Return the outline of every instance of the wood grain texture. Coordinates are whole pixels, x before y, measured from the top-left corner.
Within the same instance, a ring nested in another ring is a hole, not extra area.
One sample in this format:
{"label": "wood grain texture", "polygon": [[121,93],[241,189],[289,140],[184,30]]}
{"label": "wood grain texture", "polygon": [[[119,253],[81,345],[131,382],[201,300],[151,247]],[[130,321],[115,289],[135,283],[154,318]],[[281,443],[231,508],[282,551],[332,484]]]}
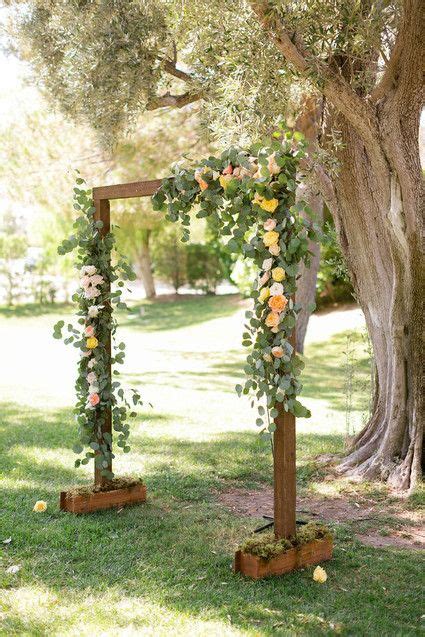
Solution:
{"label": "wood grain texture", "polygon": [[[110,205],[109,200],[95,200],[95,208],[94,219],[102,221],[103,225],[100,231],[100,236],[105,236],[110,230]],[[104,444],[103,434],[108,432],[112,437],[112,417],[111,410],[110,408],[102,412],[102,416],[104,416],[104,422],[101,428],[101,435],[98,435],[98,441],[99,445]],[[101,475],[102,468],[95,466],[94,473],[94,479],[95,485],[101,485],[109,479]],[[111,356],[111,335],[109,332],[108,341],[106,347],[109,357],[108,373],[109,375],[109,383],[111,383],[112,373],[110,360]],[[109,462],[107,470],[112,473],[112,461]],[[109,303],[104,311],[110,311]],[[110,284],[108,289],[110,292]]]}
{"label": "wood grain texture", "polygon": [[86,495],[72,495],[65,492],[61,492],[60,497],[60,510],[78,514],[92,512],[99,510],[130,505],[145,502],[147,493],[146,486],[142,484],[123,489],[119,489],[108,491],[103,491]]}
{"label": "wood grain texture", "polygon": [[292,549],[268,561],[264,560],[257,556],[239,551],[235,553],[233,570],[253,579],[259,579],[273,575],[280,575],[328,560],[332,558],[333,546],[332,538],[331,539],[317,540]]}
{"label": "wood grain texture", "polygon": [[162,183],[161,179],[156,180],[140,181],[93,188],[93,198],[95,202],[101,200],[108,200],[128,198],[148,196],[152,196],[159,188]]}
{"label": "wood grain texture", "polygon": [[[285,411],[282,403],[277,403],[278,416],[275,420],[276,429],[273,438],[273,470],[274,492],[274,531],[276,539],[293,537],[296,533],[296,420],[294,415]],[[290,341],[295,353],[295,330],[293,330]]]}

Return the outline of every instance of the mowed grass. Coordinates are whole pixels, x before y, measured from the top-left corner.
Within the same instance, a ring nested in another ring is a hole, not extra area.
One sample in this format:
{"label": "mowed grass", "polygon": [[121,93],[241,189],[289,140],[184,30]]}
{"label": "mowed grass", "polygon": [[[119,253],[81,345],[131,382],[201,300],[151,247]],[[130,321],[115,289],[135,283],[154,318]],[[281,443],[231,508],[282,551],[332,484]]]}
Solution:
{"label": "mowed grass", "polygon": [[[0,635],[7,635],[259,635],[419,635],[421,570],[418,551],[366,548],[355,539],[352,527],[344,524],[334,525],[336,539],[335,558],[325,566],[329,577],[325,585],[313,583],[311,568],[279,578],[253,582],[231,574],[232,552],[260,521],[236,516],[219,504],[217,494],[233,487],[250,489],[271,483],[271,456],[269,447],[259,439],[255,428],[255,412],[234,393],[234,385],[242,379],[245,353],[240,345],[244,305],[234,296],[142,304],[130,317],[122,317],[121,335],[129,346],[123,380],[139,388],[154,407],[143,409],[133,428],[131,453],[117,457],[116,472],[142,475],[148,485],[149,499],[146,505],[76,517],[58,511],[58,492],[73,484],[91,480],[91,469],[74,471],[72,447],[75,435],[72,408],[76,353],[50,338],[51,327],[57,319],[54,312],[0,312],[0,336],[2,344],[0,446],[0,541],[11,539],[10,543],[0,544]],[[317,454],[343,452],[346,429],[344,353],[347,337],[342,332],[325,343],[311,343],[306,350],[304,399],[314,414],[311,420],[298,421],[298,482],[301,493],[322,491],[323,471],[314,460]],[[360,337],[356,339],[356,379],[351,422],[359,428],[367,410],[368,360]],[[49,509],[43,515],[31,512],[37,499],[47,500]],[[21,566],[17,574],[6,573],[11,565]]]}

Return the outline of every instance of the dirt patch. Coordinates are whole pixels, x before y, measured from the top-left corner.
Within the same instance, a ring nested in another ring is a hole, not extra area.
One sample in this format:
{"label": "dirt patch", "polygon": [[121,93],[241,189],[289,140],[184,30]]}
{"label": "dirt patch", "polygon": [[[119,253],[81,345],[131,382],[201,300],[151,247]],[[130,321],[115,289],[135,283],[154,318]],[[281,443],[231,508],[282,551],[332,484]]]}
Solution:
{"label": "dirt patch", "polygon": [[[297,502],[297,513],[300,519],[309,519],[327,522],[353,524],[359,532],[355,536],[363,543],[377,548],[386,547],[407,548],[412,550],[425,549],[425,534],[419,512],[406,510],[400,502],[389,504],[381,501],[377,502],[369,499],[359,498],[358,502],[349,500],[343,497],[298,497]],[[263,516],[271,516],[273,511],[273,492],[271,486],[256,490],[230,489],[218,495],[218,501],[236,515],[259,518]],[[364,532],[361,525],[365,527]]]}

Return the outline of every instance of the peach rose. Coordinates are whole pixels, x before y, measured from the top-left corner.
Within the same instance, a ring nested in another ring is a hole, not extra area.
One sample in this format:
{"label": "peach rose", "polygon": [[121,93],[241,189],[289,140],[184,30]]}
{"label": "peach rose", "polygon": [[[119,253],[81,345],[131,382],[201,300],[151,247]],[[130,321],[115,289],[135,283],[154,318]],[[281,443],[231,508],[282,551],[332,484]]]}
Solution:
{"label": "peach rose", "polygon": [[282,295],[276,295],[270,297],[268,304],[272,311],[277,312],[282,312],[285,308],[288,302],[286,298]]}
{"label": "peach rose", "polygon": [[98,394],[96,393],[94,393],[89,395],[89,399],[88,399],[91,406],[95,406],[100,403],[100,398]]}
{"label": "peach rose", "polygon": [[265,324],[269,327],[274,328],[278,326],[280,320],[280,316],[278,313],[271,311],[267,316],[265,320]]}
{"label": "peach rose", "polygon": [[278,244],[274,244],[269,247],[269,252],[274,256],[278,256],[281,250],[280,246]]}
{"label": "peach rose", "polygon": [[283,348],[279,346],[276,346],[272,348],[272,353],[275,358],[281,358],[284,354]]}
{"label": "peach rose", "polygon": [[229,175],[233,173],[233,167],[230,163],[222,172],[223,175]]}
{"label": "peach rose", "polygon": [[80,278],[80,286],[85,289],[86,288],[89,286],[90,282],[90,277],[86,275]]}
{"label": "peach rose", "polygon": [[270,278],[270,272],[268,271],[266,271],[259,279],[258,287],[260,288],[264,286]]}
{"label": "peach rose", "polygon": [[268,161],[268,166],[269,172],[273,175],[274,175],[278,174],[281,170],[281,169],[278,165],[275,158],[275,153],[274,153],[269,156]]}
{"label": "peach rose", "polygon": [[209,171],[208,167],[202,167],[204,168],[197,169],[194,174],[195,179],[199,185],[201,190],[203,191],[207,189],[208,188],[208,184],[202,177],[202,175],[208,172],[210,172]]}
{"label": "peach rose", "polygon": [[94,326],[90,325],[85,328],[84,333],[86,337],[90,337],[94,336],[95,332],[95,330]]}
{"label": "peach rose", "polygon": [[263,238],[263,242],[266,247],[268,247],[274,244],[276,244],[279,240],[279,233],[275,231],[269,231],[264,234]]}
{"label": "peach rose", "polygon": [[270,218],[265,221],[263,226],[266,231],[270,231],[275,229],[276,225],[277,225],[275,220],[271,218]]}

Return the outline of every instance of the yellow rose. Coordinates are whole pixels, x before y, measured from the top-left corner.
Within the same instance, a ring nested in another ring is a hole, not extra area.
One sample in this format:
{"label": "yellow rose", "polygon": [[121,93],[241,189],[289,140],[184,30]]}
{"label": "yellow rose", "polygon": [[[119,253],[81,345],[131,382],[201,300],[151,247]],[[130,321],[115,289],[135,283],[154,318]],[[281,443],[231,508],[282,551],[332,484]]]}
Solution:
{"label": "yellow rose", "polygon": [[286,275],[284,270],[280,267],[278,267],[273,269],[272,270],[272,277],[275,281],[279,282],[285,279]]}
{"label": "yellow rose", "polygon": [[86,340],[86,347],[89,349],[93,349],[97,347],[98,345],[98,339],[95,337],[91,337]]}
{"label": "yellow rose", "polygon": [[275,211],[279,203],[279,201],[275,198],[268,200],[267,199],[263,199],[262,203],[260,205],[261,208],[266,211],[272,213]]}
{"label": "yellow rose", "polygon": [[279,241],[279,233],[275,231],[269,231],[265,233],[263,237],[263,241],[266,247],[268,247],[275,244]]}
{"label": "yellow rose", "polygon": [[44,501],[37,501],[34,506],[33,509],[34,512],[42,512],[46,511],[47,507],[47,503]]}
{"label": "yellow rose", "polygon": [[265,288],[262,288],[259,294],[258,300],[262,303],[269,298],[270,294],[270,289],[267,287],[263,287]]}
{"label": "yellow rose", "polygon": [[264,210],[270,213],[273,213],[276,209],[279,203],[279,201],[275,198],[267,200],[262,196],[257,193],[256,193],[253,200],[253,203],[258,205]]}
{"label": "yellow rose", "polygon": [[221,186],[224,190],[226,189],[229,183],[233,178],[233,175],[231,174],[226,174],[224,175],[220,175],[219,180],[219,182]]}
{"label": "yellow rose", "polygon": [[315,582],[322,583],[326,582],[327,578],[327,574],[325,570],[321,567],[317,566],[314,571],[313,574],[313,579]]}

